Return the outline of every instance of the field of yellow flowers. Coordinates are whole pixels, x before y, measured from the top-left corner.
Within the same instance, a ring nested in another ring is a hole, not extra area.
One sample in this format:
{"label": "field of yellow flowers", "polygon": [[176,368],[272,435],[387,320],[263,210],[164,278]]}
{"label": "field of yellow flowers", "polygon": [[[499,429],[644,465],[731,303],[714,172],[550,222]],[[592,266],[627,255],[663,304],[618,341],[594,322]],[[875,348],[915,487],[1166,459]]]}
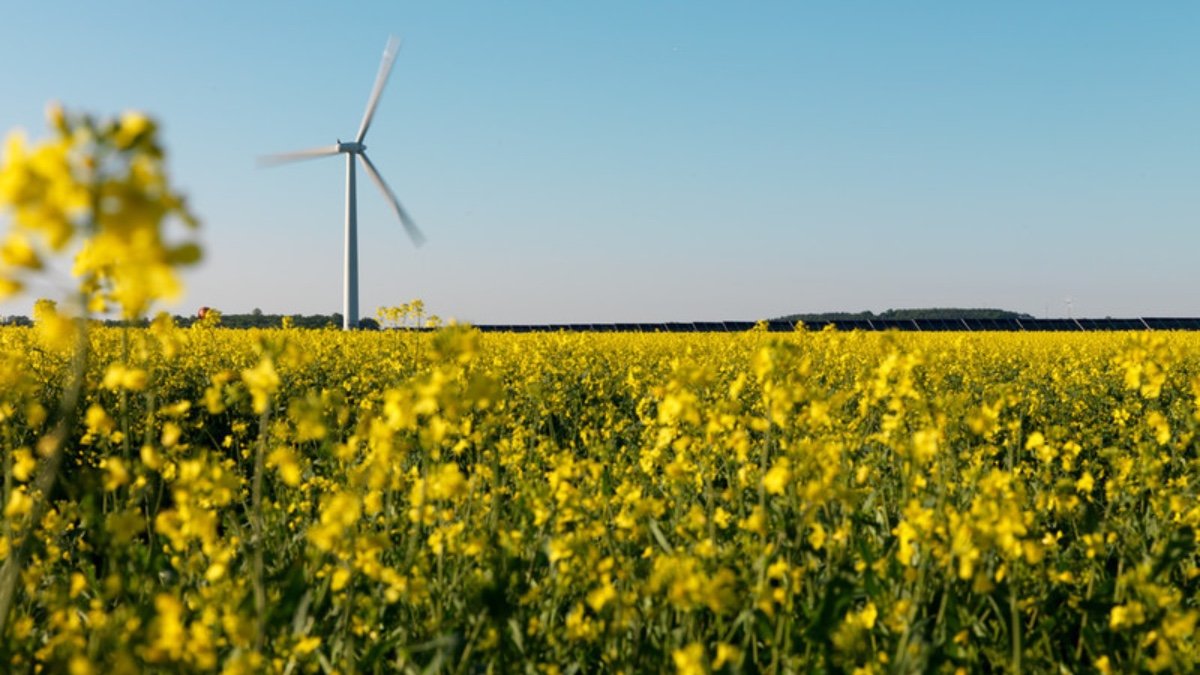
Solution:
{"label": "field of yellow flowers", "polygon": [[80,367],[49,322],[0,331],[0,438],[4,445],[4,556],[22,545],[29,551],[0,648],[10,668],[81,672],[378,670],[648,672],[1090,670],[1193,670],[1200,659],[1195,638],[1198,589],[1200,339],[1190,334],[707,334],[483,334],[458,326],[431,333],[175,328],[164,316],[148,329],[89,329],[77,430],[66,442],[60,480],[34,522],[34,486],[72,369]]}

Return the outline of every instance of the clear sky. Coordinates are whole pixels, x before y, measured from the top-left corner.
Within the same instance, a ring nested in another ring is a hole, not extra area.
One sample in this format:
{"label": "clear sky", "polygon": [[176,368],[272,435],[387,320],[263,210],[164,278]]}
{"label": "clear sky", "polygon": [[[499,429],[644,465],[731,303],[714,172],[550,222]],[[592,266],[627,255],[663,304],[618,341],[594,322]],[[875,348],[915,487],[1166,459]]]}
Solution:
{"label": "clear sky", "polygon": [[[0,131],[19,126],[40,138],[47,100],[104,115],[139,108],[161,119],[173,177],[202,219],[206,261],[188,276],[188,297],[169,310],[186,314],[205,304],[230,312],[327,313],[341,311],[344,161],[337,157],[259,170],[255,156],[328,144],[355,136],[388,34],[404,42],[366,142],[371,157],[429,239],[414,249],[372,184],[360,182],[361,313],[420,297],[435,314],[483,323],[760,319],[797,312],[943,306],[998,307],[1046,316],[1090,316],[1200,316],[1200,3],[1192,2],[297,2],[56,2],[5,0],[0,32]],[[0,314],[27,311],[20,302],[0,306]]]}

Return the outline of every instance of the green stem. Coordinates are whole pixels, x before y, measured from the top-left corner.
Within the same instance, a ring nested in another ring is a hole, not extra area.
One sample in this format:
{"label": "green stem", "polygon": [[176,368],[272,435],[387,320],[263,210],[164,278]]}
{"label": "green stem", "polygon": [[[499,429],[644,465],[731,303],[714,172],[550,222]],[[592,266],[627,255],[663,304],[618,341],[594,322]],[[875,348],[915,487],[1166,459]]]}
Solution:
{"label": "green stem", "polygon": [[52,492],[65,455],[66,441],[79,421],[78,407],[82,393],[87,364],[89,346],[86,330],[86,319],[78,319],[77,324],[76,345],[71,376],[60,403],[59,418],[53,430],[39,444],[39,449],[44,452],[45,458],[34,480],[31,496],[35,501],[21,531],[21,541],[0,569],[0,635],[3,635],[15,597],[21,572],[33,540],[33,532],[48,511]]}
{"label": "green stem", "polygon": [[[15,444],[10,426],[6,425],[5,430],[4,467],[4,489],[1,503],[6,505],[11,498],[13,477],[12,456],[15,449]],[[11,541],[12,532],[9,520],[5,517],[3,525],[3,535],[6,541]]]}
{"label": "green stem", "polygon": [[252,482],[251,522],[253,531],[252,563],[253,567],[253,587],[256,612],[256,648],[261,650],[264,641],[266,620],[266,598],[264,582],[262,502],[262,487],[265,444],[270,411],[269,407],[260,415],[258,441],[256,445]]}
{"label": "green stem", "polygon": [[1021,626],[1017,594],[1016,581],[1016,565],[1014,562],[1013,576],[1010,580],[1010,613],[1011,629],[1012,651],[1012,672],[1017,675],[1021,673]]}
{"label": "green stem", "polygon": [[[119,396],[119,410],[121,421],[123,459],[128,463],[131,459],[130,426],[128,404],[128,390],[122,385]],[[122,364],[128,368],[129,354],[129,335],[130,327],[127,320],[123,325],[121,334],[122,354]]]}

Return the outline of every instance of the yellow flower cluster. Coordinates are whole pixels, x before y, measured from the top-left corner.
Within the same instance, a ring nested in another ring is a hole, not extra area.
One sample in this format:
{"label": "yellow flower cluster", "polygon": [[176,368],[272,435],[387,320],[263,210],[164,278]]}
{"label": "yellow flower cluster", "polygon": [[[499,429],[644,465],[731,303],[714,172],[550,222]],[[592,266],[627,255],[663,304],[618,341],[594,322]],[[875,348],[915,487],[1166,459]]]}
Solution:
{"label": "yellow flower cluster", "polygon": [[19,131],[9,135],[0,164],[0,212],[10,211],[13,226],[0,243],[0,300],[21,290],[27,277],[44,269],[47,256],[71,250],[75,256],[72,270],[87,310],[97,313],[115,305],[127,319],[145,315],[155,300],[178,297],[181,287],[175,268],[198,261],[201,249],[193,242],[169,243],[165,238],[164,225],[173,218],[193,228],[196,224],[182,197],[170,188],[163,165],[156,124],[142,113],[130,112],[110,121],[98,121],[88,116],[71,116],[54,104],[47,111],[53,137],[32,147]]}

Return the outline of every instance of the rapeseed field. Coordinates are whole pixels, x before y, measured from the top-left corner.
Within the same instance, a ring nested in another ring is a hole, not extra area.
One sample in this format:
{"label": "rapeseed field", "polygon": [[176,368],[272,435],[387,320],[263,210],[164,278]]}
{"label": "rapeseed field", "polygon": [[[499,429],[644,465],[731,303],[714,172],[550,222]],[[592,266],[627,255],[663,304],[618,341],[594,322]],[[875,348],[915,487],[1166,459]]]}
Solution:
{"label": "rapeseed field", "polygon": [[11,664],[133,672],[148,668],[210,670],[528,669],[542,671],[942,671],[996,669],[1191,670],[1197,657],[1197,419],[1200,408],[1200,340],[1189,334],[908,334],[498,335],[454,326],[434,334],[175,328],[165,319],[144,330],[91,328],[78,429],[66,440],[61,479],[45,501],[34,488],[72,362],[70,350],[55,350],[47,327],[1,330],[6,553],[28,547],[3,645]]}

